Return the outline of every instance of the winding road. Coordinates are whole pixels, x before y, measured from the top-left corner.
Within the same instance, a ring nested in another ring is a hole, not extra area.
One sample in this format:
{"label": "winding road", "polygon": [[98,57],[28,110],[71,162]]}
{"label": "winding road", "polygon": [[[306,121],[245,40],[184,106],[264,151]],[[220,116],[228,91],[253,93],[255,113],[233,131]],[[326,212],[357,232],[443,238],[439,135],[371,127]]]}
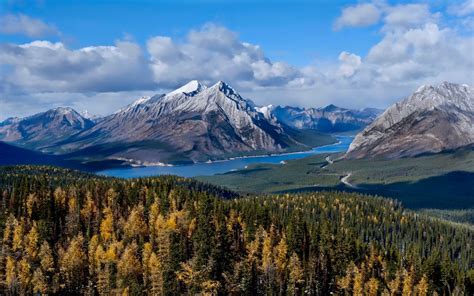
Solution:
{"label": "winding road", "polygon": [[354,185],[349,182],[348,180],[352,175],[352,174],[350,171],[348,174],[343,177],[342,177],[340,181],[345,185],[351,188],[356,188],[358,187]]}

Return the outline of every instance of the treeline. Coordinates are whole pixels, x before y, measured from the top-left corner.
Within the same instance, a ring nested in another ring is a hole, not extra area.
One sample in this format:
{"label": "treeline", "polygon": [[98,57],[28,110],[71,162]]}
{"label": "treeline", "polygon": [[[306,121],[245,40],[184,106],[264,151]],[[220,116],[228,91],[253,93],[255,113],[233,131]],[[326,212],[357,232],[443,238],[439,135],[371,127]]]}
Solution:
{"label": "treeline", "polygon": [[0,168],[0,227],[2,232],[0,262],[1,294],[34,294],[143,295],[326,295],[330,294],[355,295],[474,295],[474,257],[472,247],[474,233],[471,229],[419,216],[402,208],[398,202],[386,199],[336,192],[276,196],[240,197],[226,190],[187,179],[169,176],[128,180],[100,177],[57,168],[23,166]]}

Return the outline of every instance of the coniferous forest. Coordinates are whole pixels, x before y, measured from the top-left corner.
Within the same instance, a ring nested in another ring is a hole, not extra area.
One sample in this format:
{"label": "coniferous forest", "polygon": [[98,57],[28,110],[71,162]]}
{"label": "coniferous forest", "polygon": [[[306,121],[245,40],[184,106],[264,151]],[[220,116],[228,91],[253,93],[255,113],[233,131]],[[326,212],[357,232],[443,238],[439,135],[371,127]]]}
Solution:
{"label": "coniferous forest", "polygon": [[397,201],[370,196],[337,192],[258,196],[240,196],[236,193],[188,179],[168,176],[127,180],[101,177],[59,168],[25,166],[0,168],[1,294],[12,295],[50,294],[127,295],[330,295],[474,295],[474,254],[472,248],[474,233],[473,228],[443,221],[406,210]]}

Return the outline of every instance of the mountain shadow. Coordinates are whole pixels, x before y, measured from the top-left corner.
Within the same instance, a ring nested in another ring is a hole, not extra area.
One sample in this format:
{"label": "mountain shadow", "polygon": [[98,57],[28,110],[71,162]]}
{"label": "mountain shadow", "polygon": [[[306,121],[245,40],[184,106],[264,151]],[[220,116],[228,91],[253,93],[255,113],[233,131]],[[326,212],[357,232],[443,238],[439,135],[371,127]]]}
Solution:
{"label": "mountain shadow", "polygon": [[474,207],[474,172],[454,171],[443,175],[426,178],[415,182],[399,182],[388,184],[357,184],[358,188],[350,188],[342,184],[337,186],[331,187],[308,186],[292,190],[288,190],[277,192],[279,193],[302,192],[313,191],[336,190],[348,192],[357,192],[367,194],[383,196],[400,200],[406,207],[413,209],[427,208],[442,209],[453,209],[470,208]]}

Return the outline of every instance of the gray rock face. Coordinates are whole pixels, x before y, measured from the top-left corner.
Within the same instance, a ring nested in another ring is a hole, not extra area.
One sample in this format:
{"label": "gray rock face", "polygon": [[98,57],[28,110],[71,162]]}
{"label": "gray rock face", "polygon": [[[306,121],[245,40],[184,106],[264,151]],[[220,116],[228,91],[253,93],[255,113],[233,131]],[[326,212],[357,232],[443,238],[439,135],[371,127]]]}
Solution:
{"label": "gray rock face", "polygon": [[347,131],[358,130],[370,124],[382,111],[374,108],[368,108],[359,110],[355,110],[340,108],[331,104],[322,108],[310,108],[306,109],[287,106],[283,107],[278,106],[272,110],[275,117],[281,122],[295,128],[302,129],[314,129],[323,132],[343,132]]}
{"label": "gray rock face", "polygon": [[71,108],[66,108],[60,107],[53,109],[24,118],[9,118],[0,124],[0,141],[9,142],[18,145],[38,149],[53,145],[58,142],[76,133],[89,128],[95,124],[90,120],[85,118]]}
{"label": "gray rock face", "polygon": [[345,158],[371,158],[375,157],[392,158],[408,157],[424,153],[435,153],[447,150],[454,149],[474,143],[474,95],[473,88],[467,85],[462,85],[445,82],[435,87],[426,85],[422,86],[408,98],[391,106],[363,131],[357,135],[346,154]]}
{"label": "gray rock face", "polygon": [[290,146],[299,144],[285,133],[282,127],[266,119],[264,115],[257,110],[252,102],[242,98],[233,88],[221,81],[208,88],[196,81],[192,81],[182,87],[168,94],[142,98],[115,113],[104,118],[94,126],[73,136],[61,146],[61,150],[65,152],[116,143],[134,143],[130,145],[122,145],[111,157],[127,158],[150,162],[167,161],[175,155],[179,155],[194,161],[200,161],[219,158],[223,156],[254,151],[279,152]]}

